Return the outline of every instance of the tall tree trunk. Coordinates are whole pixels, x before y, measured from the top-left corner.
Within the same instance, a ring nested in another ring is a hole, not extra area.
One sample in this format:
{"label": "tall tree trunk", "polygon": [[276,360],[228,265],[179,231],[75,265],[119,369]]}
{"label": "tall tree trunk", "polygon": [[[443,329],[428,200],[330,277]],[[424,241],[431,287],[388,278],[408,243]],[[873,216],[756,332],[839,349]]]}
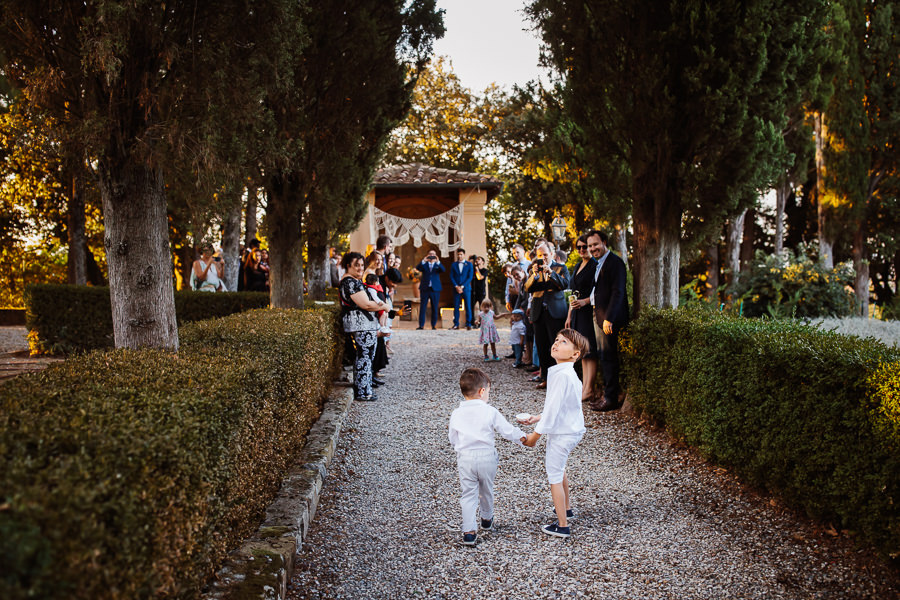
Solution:
{"label": "tall tree trunk", "polygon": [[756,226],[756,209],[750,208],[747,213],[744,221],[743,238],[740,248],[740,271],[742,272],[749,267],[754,257],[757,231]]}
{"label": "tall tree trunk", "polygon": [[869,263],[866,248],[866,219],[862,218],[854,234],[852,252],[855,273],[854,288],[858,300],[859,312],[861,316],[868,317],[869,313]]}
{"label": "tall tree trunk", "polygon": [[135,348],[150,347],[178,350],[178,334],[175,311],[164,182],[161,171],[143,165],[115,159],[115,170],[105,161],[101,161],[99,182],[102,197],[105,230],[104,243],[108,263],[114,339],[116,348]]}
{"label": "tall tree trunk", "polygon": [[678,188],[674,183],[660,184],[655,176],[634,179],[633,225],[634,271],[634,311],[636,315],[643,306],[677,307],[679,299],[680,239],[682,213]]}
{"label": "tall tree trunk", "polygon": [[67,238],[68,246],[67,269],[67,280],[69,284],[78,285],[87,285],[87,247],[85,233],[85,206],[83,194],[83,183],[80,176],[72,174],[71,179],[71,191],[68,199],[67,216]]}
{"label": "tall tree trunk", "polygon": [[270,186],[268,190],[268,201],[266,210],[269,246],[270,286],[270,303],[273,308],[303,308],[303,300],[302,245],[300,219],[302,203],[296,178],[288,175],[279,174],[270,178]]}
{"label": "tall tree trunk", "polygon": [[627,269],[628,263],[628,258],[626,234],[626,228],[622,225],[615,225],[615,248],[616,252],[622,259],[624,261]]}
{"label": "tall tree trunk", "polygon": [[833,269],[833,248],[834,242],[829,233],[829,207],[825,201],[825,171],[824,146],[827,129],[823,121],[823,116],[822,112],[816,112],[814,116],[815,154],[817,179],[816,179],[819,251],[819,259],[827,270]]}
{"label": "tall tree trunk", "polygon": [[745,209],[732,219],[727,228],[727,269],[729,273],[730,282],[733,286],[740,274],[741,243],[743,238],[744,225],[748,210]]}
{"label": "tall tree trunk", "polygon": [[788,184],[787,177],[783,176],[776,185],[775,239],[774,241],[775,253],[779,257],[782,253],[784,248],[785,210],[788,193]]}
{"label": "tall tree trunk", "polygon": [[718,304],[719,270],[719,240],[717,239],[707,248],[707,260],[706,283],[706,287],[704,291],[706,298]]}
{"label": "tall tree trunk", "polygon": [[224,282],[228,291],[237,291],[238,274],[240,263],[240,240],[242,208],[241,203],[237,202],[232,210],[226,214],[223,225],[223,240],[222,251],[224,263]]}
{"label": "tall tree trunk", "polygon": [[245,226],[244,247],[249,248],[251,241],[256,238],[258,230],[257,216],[258,204],[258,188],[251,186],[247,186],[247,202],[245,216]]}
{"label": "tall tree trunk", "polygon": [[327,235],[323,236],[317,232],[313,235],[312,231],[307,237],[307,246],[308,256],[307,271],[309,290],[309,298],[315,300],[325,300],[325,290],[329,287],[328,278],[329,274],[328,269],[328,248],[329,248]]}

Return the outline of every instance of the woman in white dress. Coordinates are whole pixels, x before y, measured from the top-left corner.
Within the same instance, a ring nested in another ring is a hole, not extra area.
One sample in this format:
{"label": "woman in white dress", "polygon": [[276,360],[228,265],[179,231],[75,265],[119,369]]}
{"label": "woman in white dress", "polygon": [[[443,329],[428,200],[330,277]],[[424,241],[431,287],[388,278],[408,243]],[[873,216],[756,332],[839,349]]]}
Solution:
{"label": "woman in white dress", "polygon": [[192,268],[192,288],[198,291],[211,292],[226,291],[222,279],[224,271],[224,267],[221,257],[213,256],[213,247],[209,244],[204,244],[201,248],[201,257],[194,261]]}

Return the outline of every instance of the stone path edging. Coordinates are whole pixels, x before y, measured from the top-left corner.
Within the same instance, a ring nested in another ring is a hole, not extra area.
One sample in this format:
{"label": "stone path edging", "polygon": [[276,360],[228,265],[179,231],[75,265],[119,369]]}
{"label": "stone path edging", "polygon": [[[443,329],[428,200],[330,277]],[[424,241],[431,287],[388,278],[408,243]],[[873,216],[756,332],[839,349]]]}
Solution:
{"label": "stone path edging", "polygon": [[233,598],[259,598],[267,600],[279,600],[286,597],[288,584],[293,576],[294,558],[309,530],[329,466],[334,455],[343,422],[352,403],[353,394],[352,387],[340,387],[336,385],[325,402],[321,416],[311,428],[296,465],[288,471],[278,495],[266,512],[266,518],[256,534],[230,555],[226,563],[217,574],[216,580],[202,596],[203,600],[225,600]]}

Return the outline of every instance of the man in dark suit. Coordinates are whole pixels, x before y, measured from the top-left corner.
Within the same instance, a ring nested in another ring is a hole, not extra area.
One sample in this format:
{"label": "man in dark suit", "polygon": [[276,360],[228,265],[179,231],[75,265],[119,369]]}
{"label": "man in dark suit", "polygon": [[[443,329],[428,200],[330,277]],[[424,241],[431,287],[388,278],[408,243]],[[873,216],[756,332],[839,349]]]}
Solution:
{"label": "man in dark suit", "polygon": [[414,268],[423,273],[419,284],[420,296],[419,330],[424,329],[425,317],[429,301],[431,302],[432,310],[431,323],[432,329],[436,329],[436,324],[439,310],[438,303],[442,288],[440,279],[440,275],[445,269],[439,261],[436,251],[432,249],[420,263]]}
{"label": "man in dark suit", "polygon": [[595,331],[604,383],[604,392],[601,398],[591,403],[591,409],[599,411],[616,410],[619,406],[620,385],[619,381],[620,367],[618,352],[618,337],[621,330],[627,325],[629,317],[629,308],[626,290],[626,267],[623,259],[610,251],[607,246],[608,238],[604,232],[593,230],[587,236],[588,249],[598,262],[595,273],[595,282],[592,297],[592,302],[594,309]]}
{"label": "man in dark suit", "polygon": [[534,331],[534,340],[537,348],[540,367],[540,381],[537,389],[546,389],[547,370],[556,363],[551,354],[551,347],[559,331],[563,329],[568,310],[563,291],[568,285],[569,274],[566,265],[552,260],[550,248],[545,244],[540,244],[535,250],[537,257],[530,267],[528,276],[523,289],[531,295],[532,299],[530,311],[530,318]]}
{"label": "man in dark suit", "polygon": [[460,303],[464,301],[465,305],[466,323],[465,322],[466,329],[471,329],[474,323],[472,307],[471,306],[471,283],[474,276],[474,268],[471,262],[466,261],[465,250],[461,248],[456,250],[456,262],[451,265],[450,270],[450,278],[451,282],[454,287],[454,323],[452,329],[459,329]]}

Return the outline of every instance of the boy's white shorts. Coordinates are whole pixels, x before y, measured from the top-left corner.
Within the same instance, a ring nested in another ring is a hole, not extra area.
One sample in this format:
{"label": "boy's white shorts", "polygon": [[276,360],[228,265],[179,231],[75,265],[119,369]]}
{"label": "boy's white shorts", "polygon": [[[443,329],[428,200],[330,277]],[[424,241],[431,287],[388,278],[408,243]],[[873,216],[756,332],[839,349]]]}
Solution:
{"label": "boy's white shorts", "polygon": [[576,434],[547,434],[545,463],[548,480],[550,484],[557,484],[562,482],[564,477],[567,459],[572,450],[576,447],[583,437],[583,433]]}

